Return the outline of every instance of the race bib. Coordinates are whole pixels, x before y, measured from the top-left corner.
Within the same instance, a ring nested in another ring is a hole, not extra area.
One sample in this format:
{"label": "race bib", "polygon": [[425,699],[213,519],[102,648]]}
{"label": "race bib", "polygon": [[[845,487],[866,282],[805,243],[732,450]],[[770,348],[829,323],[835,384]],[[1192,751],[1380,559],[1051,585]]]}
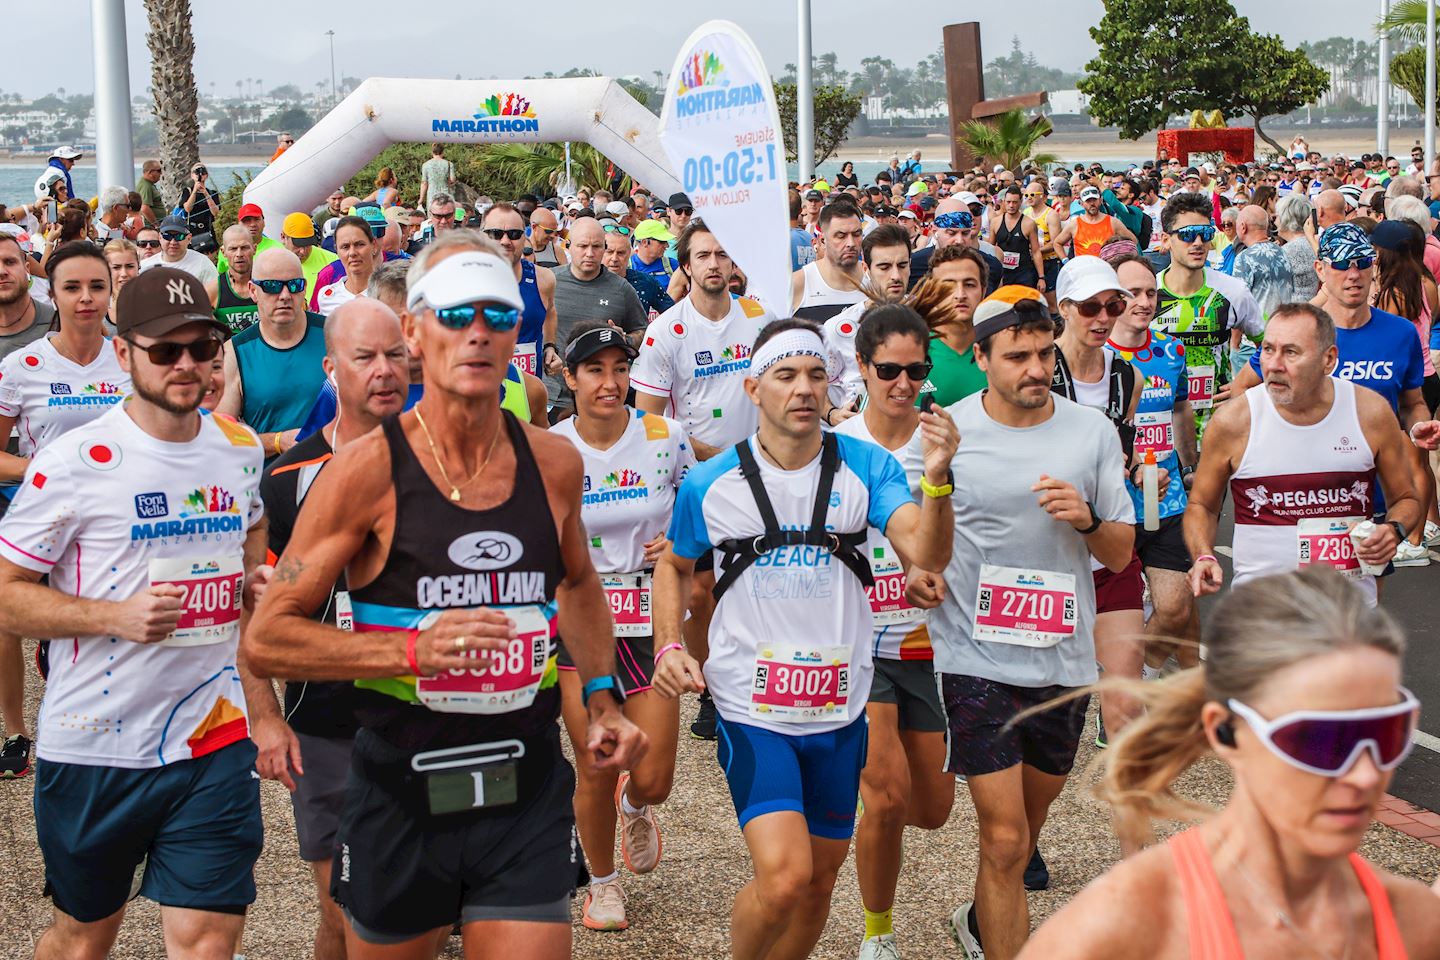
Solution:
{"label": "race bib", "polygon": [[1215,376],[1216,368],[1213,364],[1206,366],[1191,366],[1188,371],[1188,397],[1194,409],[1199,410],[1212,408],[1215,389]]}
{"label": "race bib", "polygon": [[887,626],[912,622],[920,618],[922,612],[911,605],[906,598],[907,581],[899,560],[887,550],[877,547],[872,549],[870,563],[875,585],[866,589],[875,626]]}
{"label": "race bib", "polygon": [[180,587],[186,591],[182,601],[182,613],[174,631],[160,645],[179,647],[206,645],[238,640],[244,574],[242,557],[235,556],[225,559],[153,559],[148,563],[151,586],[168,585]]}
{"label": "race bib", "polygon": [[512,361],[518,369],[531,375],[538,375],[537,348],[534,343],[517,343],[512,357]]}
{"label": "race bib", "polygon": [[1354,544],[1350,534],[1351,528],[1361,521],[1360,517],[1330,519],[1320,518],[1304,518],[1297,522],[1298,564],[1302,567],[1316,564],[1330,566],[1348,575],[1357,575],[1361,564],[1354,551]]}
{"label": "race bib", "polygon": [[610,606],[614,627],[614,637],[639,637],[650,636],[653,632],[651,616],[651,574],[647,573],[632,574],[602,574],[600,578]]}
{"label": "race bib", "polygon": [[1173,417],[1171,411],[1153,411],[1151,412],[1137,412],[1135,419],[1136,434],[1134,444],[1136,453],[1142,458],[1146,452],[1152,452],[1157,462],[1163,462],[1174,450],[1173,431]]}
{"label": "race bib", "polygon": [[808,646],[780,643],[766,644],[758,651],[754,669],[749,713],[751,717],[768,721],[800,723],[845,718],[849,691],[849,648]]}
{"label": "race bib", "polygon": [[974,636],[977,640],[1041,648],[1051,647],[1074,635],[1078,615],[1074,575],[982,564],[976,598]]}
{"label": "race bib", "polygon": [[1005,269],[1012,270],[1018,267],[1020,263],[1020,254],[1015,252],[1002,251],[1002,264]]}
{"label": "race bib", "polygon": [[[438,676],[416,678],[416,694],[422,704],[437,712],[479,714],[502,714],[528,708],[534,701],[545,673],[549,656],[550,634],[549,624],[542,611],[532,605],[503,610],[516,623],[517,635],[503,651],[468,651],[467,655],[477,661],[477,666],[469,669],[452,669]],[[440,616],[437,611],[421,621],[419,629],[427,629]]]}

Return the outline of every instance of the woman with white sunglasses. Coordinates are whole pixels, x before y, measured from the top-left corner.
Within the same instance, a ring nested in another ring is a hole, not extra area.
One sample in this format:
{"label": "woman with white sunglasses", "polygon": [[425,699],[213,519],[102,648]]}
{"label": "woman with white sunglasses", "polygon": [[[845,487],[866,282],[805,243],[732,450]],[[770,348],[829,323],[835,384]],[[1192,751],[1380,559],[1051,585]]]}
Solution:
{"label": "woman with white sunglasses", "polygon": [[[1089,885],[1030,940],[1020,958],[1068,957],[1222,960],[1269,957],[1398,960],[1440,956],[1440,914],[1433,894],[1421,883],[1372,867],[1356,854],[1394,771],[1410,750],[1420,705],[1400,683],[1405,637],[1389,614],[1369,606],[1362,593],[1329,568],[1307,567],[1295,573],[1259,578],[1234,588],[1207,619],[1208,657],[1201,665],[1163,681],[1129,687],[1150,708],[1111,742],[1100,792],[1114,805],[1118,823],[1133,836],[1148,834],[1153,819],[1193,819],[1212,813],[1200,825],[1130,858]],[[1176,795],[1173,784],[1192,764],[1213,752],[1233,770],[1234,789],[1224,809],[1213,813]]]}

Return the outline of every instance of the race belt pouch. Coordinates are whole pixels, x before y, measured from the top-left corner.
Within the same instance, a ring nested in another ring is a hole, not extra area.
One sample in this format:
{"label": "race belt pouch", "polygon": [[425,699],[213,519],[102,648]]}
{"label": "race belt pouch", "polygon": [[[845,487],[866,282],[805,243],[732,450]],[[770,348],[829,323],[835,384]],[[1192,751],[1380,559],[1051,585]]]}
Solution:
{"label": "race belt pouch", "polygon": [[411,768],[423,783],[429,814],[440,815],[493,809],[513,805],[519,797],[520,762],[526,752],[525,744],[518,740],[510,739],[417,753],[410,760]]}

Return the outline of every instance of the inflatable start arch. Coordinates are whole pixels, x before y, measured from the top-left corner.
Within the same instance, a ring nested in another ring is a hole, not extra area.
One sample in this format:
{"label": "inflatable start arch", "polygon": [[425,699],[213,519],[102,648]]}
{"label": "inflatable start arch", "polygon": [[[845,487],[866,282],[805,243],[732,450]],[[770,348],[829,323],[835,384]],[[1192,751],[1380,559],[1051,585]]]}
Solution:
{"label": "inflatable start arch", "polygon": [[266,210],[266,233],[278,238],[284,215],[296,211],[309,212],[392,142],[477,144],[581,141],[589,143],[642,184],[664,196],[682,190],[669,166],[658,139],[658,120],[612,79],[597,78],[462,81],[372,78],[364,82],[247,186],[244,199]]}

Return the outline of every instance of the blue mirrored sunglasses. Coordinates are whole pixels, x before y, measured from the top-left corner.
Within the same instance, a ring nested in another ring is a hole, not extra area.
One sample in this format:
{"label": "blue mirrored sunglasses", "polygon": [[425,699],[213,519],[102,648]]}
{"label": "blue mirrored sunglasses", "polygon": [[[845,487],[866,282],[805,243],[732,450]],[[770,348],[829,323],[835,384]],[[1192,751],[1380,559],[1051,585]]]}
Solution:
{"label": "blue mirrored sunglasses", "polygon": [[1216,230],[1213,225],[1205,224],[1203,225],[1192,225],[1181,227],[1174,231],[1174,235],[1183,243],[1194,243],[1197,239],[1207,243],[1213,240]]}
{"label": "blue mirrored sunglasses", "polygon": [[307,285],[304,277],[289,279],[257,279],[253,281],[260,289],[268,295],[279,295],[283,289],[288,288],[291,293],[297,295],[302,293]]}
{"label": "blue mirrored sunglasses", "polygon": [[463,304],[451,307],[434,309],[436,316],[442,325],[452,330],[463,330],[475,321],[477,314],[483,315],[486,325],[494,332],[506,332],[517,326],[521,312],[515,308],[493,307],[476,308],[473,304]]}
{"label": "blue mirrored sunglasses", "polygon": [[1347,271],[1353,267],[1362,271],[1371,269],[1375,261],[1374,257],[1354,257],[1331,259],[1326,261],[1332,268],[1342,272]]}

